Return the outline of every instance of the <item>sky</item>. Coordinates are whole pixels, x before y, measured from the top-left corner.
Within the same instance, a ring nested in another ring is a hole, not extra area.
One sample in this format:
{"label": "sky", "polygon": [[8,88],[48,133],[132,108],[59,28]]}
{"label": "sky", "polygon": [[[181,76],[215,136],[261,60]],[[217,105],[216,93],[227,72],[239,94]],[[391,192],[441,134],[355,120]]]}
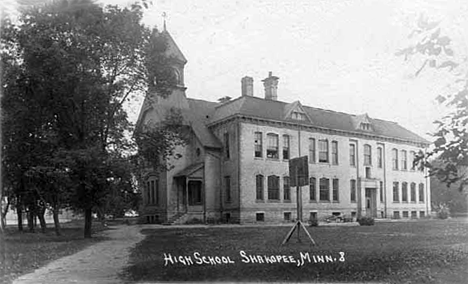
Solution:
{"label": "sky", "polygon": [[[304,105],[354,114],[367,113],[370,117],[394,121],[427,139],[431,138],[425,133],[433,132],[435,128],[432,122],[442,116],[445,111],[435,102],[435,97],[448,91],[447,85],[454,81],[454,77],[445,71],[426,70],[417,76],[415,74],[421,63],[420,57],[407,61],[395,55],[398,50],[408,46],[413,42],[407,37],[416,26],[419,17],[423,15],[434,21],[438,21],[443,33],[453,40],[456,59],[465,56],[468,51],[468,31],[461,29],[468,26],[468,1],[462,0],[373,0],[317,0],[313,1],[219,0],[153,0],[153,5],[145,11],[144,24],[162,28],[163,20],[162,13],[166,13],[167,28],[188,61],[185,70],[186,95],[191,98],[215,101],[224,96],[235,98],[241,95],[240,79],[245,76],[254,77],[254,96],[264,97],[262,80],[267,77],[269,71],[279,77],[278,100],[288,102],[299,101]],[[135,120],[139,111],[138,102],[129,109],[130,119]],[[102,3],[123,5],[132,2],[127,0],[98,0]]]}

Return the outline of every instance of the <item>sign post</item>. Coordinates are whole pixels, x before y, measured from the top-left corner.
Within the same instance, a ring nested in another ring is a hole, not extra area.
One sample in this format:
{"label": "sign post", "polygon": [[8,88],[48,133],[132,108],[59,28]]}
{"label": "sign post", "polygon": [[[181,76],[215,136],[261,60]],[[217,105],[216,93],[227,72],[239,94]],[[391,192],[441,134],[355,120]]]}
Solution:
{"label": "sign post", "polygon": [[308,165],[308,157],[306,156],[296,158],[289,160],[289,171],[291,180],[290,187],[296,186],[297,213],[297,221],[288,233],[284,240],[283,239],[282,245],[288,242],[293,233],[297,228],[297,233],[298,241],[300,241],[300,228],[302,227],[304,231],[313,244],[316,245],[315,241],[313,239],[302,222],[303,218],[302,209],[302,189],[301,187],[309,184]]}

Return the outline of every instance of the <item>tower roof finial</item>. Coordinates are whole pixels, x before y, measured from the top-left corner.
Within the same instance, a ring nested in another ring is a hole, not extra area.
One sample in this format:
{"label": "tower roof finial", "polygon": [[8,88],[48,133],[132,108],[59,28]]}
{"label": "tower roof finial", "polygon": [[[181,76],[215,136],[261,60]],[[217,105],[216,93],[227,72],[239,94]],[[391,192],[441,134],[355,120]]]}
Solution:
{"label": "tower roof finial", "polygon": [[166,30],[166,19],[167,15],[166,12],[163,12],[162,16],[164,20],[163,21],[163,28],[165,32]]}

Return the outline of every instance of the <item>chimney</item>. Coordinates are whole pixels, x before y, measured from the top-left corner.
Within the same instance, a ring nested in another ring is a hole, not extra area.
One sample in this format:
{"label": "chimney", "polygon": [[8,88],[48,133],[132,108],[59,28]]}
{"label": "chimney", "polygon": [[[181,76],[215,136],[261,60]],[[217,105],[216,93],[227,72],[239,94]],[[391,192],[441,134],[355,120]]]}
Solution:
{"label": "chimney", "polygon": [[241,79],[241,95],[244,96],[253,96],[253,78],[248,76],[246,76]]}
{"label": "chimney", "polygon": [[264,83],[265,95],[265,99],[272,100],[277,100],[277,91],[278,81],[279,77],[273,76],[271,70],[269,73],[269,76],[263,80],[261,81]]}

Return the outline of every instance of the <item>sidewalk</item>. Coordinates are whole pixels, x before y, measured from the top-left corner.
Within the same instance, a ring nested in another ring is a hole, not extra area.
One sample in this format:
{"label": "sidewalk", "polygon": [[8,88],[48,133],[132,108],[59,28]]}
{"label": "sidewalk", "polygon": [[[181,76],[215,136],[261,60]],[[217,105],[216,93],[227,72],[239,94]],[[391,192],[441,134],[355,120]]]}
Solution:
{"label": "sidewalk", "polygon": [[66,284],[72,283],[95,284],[102,283],[117,284],[123,282],[119,279],[118,275],[127,264],[131,247],[144,239],[144,235],[140,233],[142,226],[134,226],[121,225],[117,226],[112,226],[110,230],[103,231],[102,235],[111,239],[93,245],[75,254],[56,260],[41,268],[40,268],[29,274],[24,275],[15,280],[12,284],[47,284],[51,283]]}

